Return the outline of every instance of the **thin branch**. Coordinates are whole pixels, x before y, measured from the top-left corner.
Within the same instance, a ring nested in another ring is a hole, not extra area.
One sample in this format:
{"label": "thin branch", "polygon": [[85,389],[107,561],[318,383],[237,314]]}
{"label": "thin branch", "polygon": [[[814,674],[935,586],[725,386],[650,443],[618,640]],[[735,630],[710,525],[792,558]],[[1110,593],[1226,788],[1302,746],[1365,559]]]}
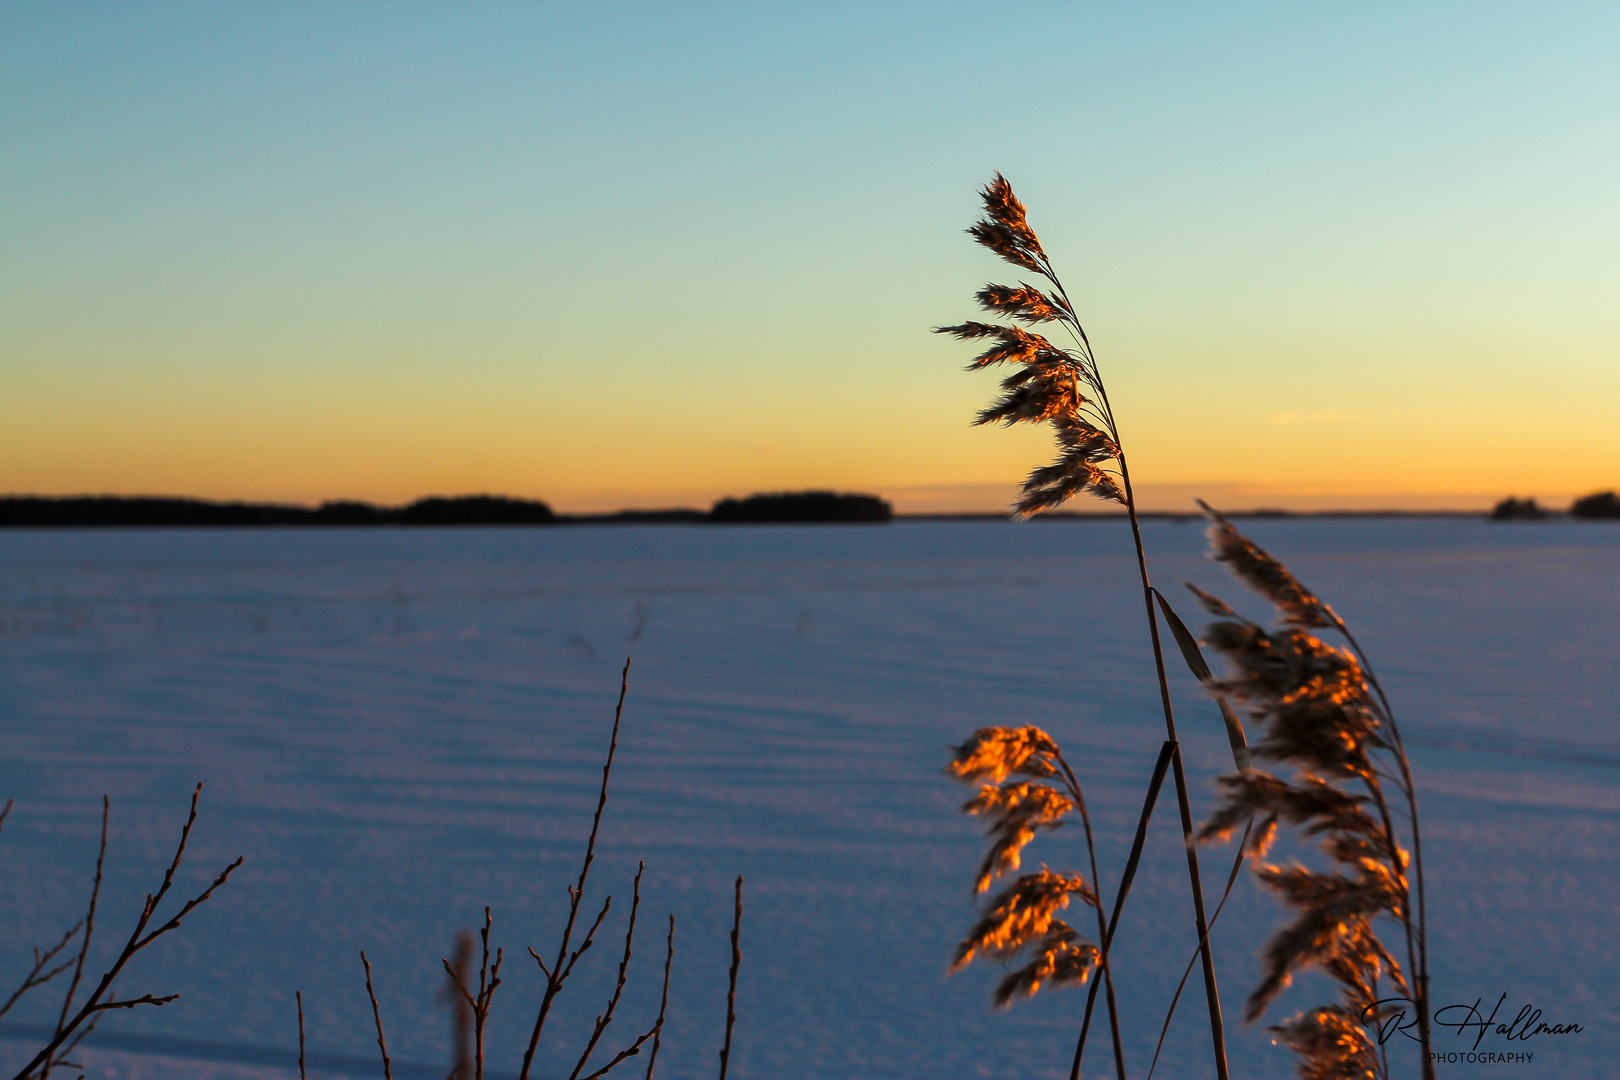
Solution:
{"label": "thin branch", "polygon": [[624,947],[615,988],[604,1013],[597,1017],[592,1034],[568,1080],[577,1080],[583,1070],[602,1035],[611,1023],[627,979],[627,970],[631,957],[633,940],[639,903],[639,887],[645,865],[644,861],[638,864],[638,871],[633,884],[633,898]]}
{"label": "thin branch", "polygon": [[110,812],[110,799],[104,793],[102,825],[92,891],[84,924],[84,934],[76,960],[74,974],[62,1005],[57,1024],[57,1034],[61,1033],[81,980],[85,960],[93,937],[94,921],[103,875],[104,858],[107,844],[108,824]]}
{"label": "thin branch", "polygon": [[720,1067],[719,1080],[725,1080],[728,1068],[735,1016],[736,983],[741,961],[740,938],[740,929],[743,908],[742,903],[743,878],[740,874],[735,881],[735,907],[734,926],[731,934],[732,960],[730,970],[724,1045],[720,1053]]}
{"label": "thin branch", "polygon": [[[597,805],[577,885],[569,889],[570,901],[569,914],[559,946],[557,956],[548,974],[546,987],[523,1061],[519,1080],[529,1080],[534,1056],[549,1012],[567,974],[563,967],[568,951],[592,861],[602,815],[607,799],[608,787],[627,688],[630,661],[627,657],[621,676],[621,686]],[[588,936],[586,943],[575,955],[575,960],[590,944]]]}
{"label": "thin branch", "polygon": [[103,1014],[98,1012],[79,1028],[68,1041],[60,1047],[51,1061],[47,1063],[46,1069],[67,1067],[77,1068],[82,1067],[68,1060],[68,1056],[94,1031]]}
{"label": "thin branch", "polygon": [[176,1000],[180,997],[179,993],[158,997],[149,993],[133,999],[107,1001],[99,1003],[91,1007],[96,1012],[122,1008],[131,1009],[139,1005],[148,1005],[161,1006]]}
{"label": "thin branch", "polygon": [[1,1017],[26,993],[37,986],[43,985],[73,965],[74,961],[68,960],[41,975],[41,971],[60,953],[78,932],[84,923],[80,922],[71,927],[57,943],[42,954],[36,945],[34,949],[34,965],[22,983],[0,1008]]}
{"label": "thin branch", "polygon": [[[181,917],[209,898],[244,861],[241,857],[224,869],[204,892],[184,906],[180,915],[156,931],[147,935],[146,930],[159,903],[172,884],[175,872],[182,861],[189,834],[197,814],[197,803],[203,786],[199,783],[193,794],[188,819],[182,830],[179,844],[158,893],[145,897],[142,912],[128,941],[110,969],[104,973],[98,984],[72,1019],[62,1026],[53,1039],[13,1079],[24,1080],[43,1066],[48,1069],[53,1061],[53,1056],[79,1025],[101,1011],[98,1005],[131,958],[163,934],[179,926]],[[161,1003],[156,999],[144,999],[134,999],[134,1003]]]}
{"label": "thin branch", "polygon": [[663,988],[659,1013],[654,1029],[654,1042],[649,1058],[645,1080],[652,1080],[655,1065],[661,1042],[661,1029],[664,1022],[668,1001],[668,994],[674,947],[675,916],[670,914]]}
{"label": "thin branch", "polygon": [[596,1080],[605,1075],[626,1059],[638,1055],[641,1047],[649,1038],[654,1038],[661,1029],[662,1020],[654,1028],[639,1036],[631,1046],[620,1052],[605,1066],[584,1078],[582,1080]]}
{"label": "thin branch", "polygon": [[499,973],[503,958],[503,949],[497,948],[493,967],[489,971],[490,981],[482,996],[482,1003],[478,1011],[475,1027],[475,1080],[482,1080],[482,1074],[484,1058],[484,1035],[491,1002],[496,988],[502,983]]}
{"label": "thin branch", "polygon": [[579,948],[570,955],[566,964],[562,969],[555,981],[559,990],[571,973],[577,961],[594,944],[594,936],[604,920],[610,909],[613,898],[610,894],[606,899],[603,906]]}
{"label": "thin branch", "polygon": [[298,1060],[300,1080],[305,1080],[305,1043],[304,1020],[301,1002],[301,991],[295,991],[295,998],[297,1005],[299,1041],[299,1053]]}
{"label": "thin branch", "polygon": [[391,1080],[391,1064],[387,1048],[377,1000],[373,987],[369,962],[364,951],[361,949],[360,955],[366,972],[366,986],[373,1010],[384,1071],[385,1080]]}

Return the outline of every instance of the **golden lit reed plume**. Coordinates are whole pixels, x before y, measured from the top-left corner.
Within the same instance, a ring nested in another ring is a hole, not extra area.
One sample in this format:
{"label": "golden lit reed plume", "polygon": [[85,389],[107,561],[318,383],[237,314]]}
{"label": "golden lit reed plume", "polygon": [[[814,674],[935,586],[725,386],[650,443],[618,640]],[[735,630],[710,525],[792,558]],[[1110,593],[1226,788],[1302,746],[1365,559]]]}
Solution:
{"label": "golden lit reed plume", "polygon": [[[1382,978],[1402,996],[1410,995],[1406,974],[1377,937],[1376,924],[1383,916],[1397,920],[1405,933],[1409,969],[1419,973],[1416,990],[1425,1076],[1433,1076],[1428,1050],[1428,1009],[1422,924],[1412,910],[1408,852],[1400,843],[1386,796],[1386,778],[1408,799],[1415,832],[1416,818],[1409,766],[1383,699],[1375,690],[1357,649],[1335,648],[1310,632],[1326,628],[1341,630],[1354,645],[1340,617],[1277,561],[1207,506],[1212,555],[1277,608],[1278,626],[1269,629],[1237,616],[1227,604],[1196,589],[1202,603],[1221,620],[1206,627],[1205,642],[1226,656],[1230,673],[1211,687],[1242,705],[1261,726],[1253,756],[1295,768],[1292,780],[1254,769],[1219,778],[1221,803],[1199,832],[1200,840],[1225,839],[1239,826],[1253,825],[1247,846],[1256,874],[1293,912],[1293,921],[1274,934],[1262,951],[1262,979],[1245,1004],[1245,1019],[1256,1020],[1305,968],[1319,968],[1340,985],[1340,1003],[1305,1011],[1271,1030],[1296,1053],[1301,1077],[1375,1079],[1389,1074],[1364,1023],[1376,1020]],[[1282,822],[1315,839],[1336,869],[1325,871],[1263,862]]]}
{"label": "golden lit reed plume", "polygon": [[1059,348],[1045,337],[1015,325],[972,321],[935,329],[962,340],[986,341],[988,347],[971,362],[969,371],[1005,363],[1019,366],[1002,380],[1001,398],[978,414],[975,424],[1051,423],[1060,449],[1053,464],[1034,470],[1025,481],[1015,511],[1022,517],[1058,506],[1084,491],[1126,505],[1127,495],[1103,464],[1119,458],[1117,431],[1088,341],[1066,294],[1007,180],[999,174],[982,192],[987,217],[967,230],[977,241],[1015,265],[1046,278],[1050,293],[1022,281],[1017,287],[988,284],[975,296],[982,308],[993,314],[1029,324],[1058,323],[1072,334],[1076,348]]}
{"label": "golden lit reed plume", "polygon": [[[1008,181],[999,173],[981,192],[985,216],[967,231],[978,242],[1009,263],[1044,280],[1043,286],[1021,281],[1016,285],[988,284],[975,295],[982,309],[1007,321],[996,323],[973,321],[936,328],[935,332],[985,345],[969,366],[969,371],[1006,363],[1015,369],[1002,380],[1000,397],[976,416],[975,424],[1047,423],[1054,431],[1058,452],[1053,463],[1033,470],[1024,481],[1014,514],[1022,518],[1055,508],[1083,492],[1124,505],[1131,527],[1165,723],[1188,866],[1195,930],[1203,972],[1217,1080],[1228,1078],[1223,1027],[1196,848],[1192,843],[1193,819],[1178,743],[1156,611],[1128,468],[1115,418],[1093,349],[1073,305]],[[1025,326],[1060,325],[1073,343],[1063,348]],[[1102,964],[1109,993],[1111,1019],[1118,1030],[1107,966],[1107,930],[1102,939]],[[1084,1023],[1069,1080],[1078,1080],[1086,1029]],[[1122,1079],[1125,1071],[1116,1033],[1116,1064]]]}
{"label": "golden lit reed plume", "polygon": [[[1036,838],[1037,831],[1057,829],[1082,800],[1056,743],[1036,726],[1018,728],[985,727],[956,749],[946,774],[965,782],[980,784],[977,794],[963,806],[963,812],[987,818],[991,845],[978,870],[973,891],[984,894],[999,877],[1021,868],[1021,850]],[[1100,949],[1056,916],[1074,897],[1098,909],[1097,895],[1080,874],[1056,874],[1043,866],[1039,872],[1022,874],[996,894],[956,950],[951,969],[952,975],[981,956],[1005,963],[1024,955],[1029,960],[1002,978],[993,994],[997,1008],[1036,994],[1041,988],[1083,984],[1101,957]],[[1039,781],[1056,777],[1069,791]]]}

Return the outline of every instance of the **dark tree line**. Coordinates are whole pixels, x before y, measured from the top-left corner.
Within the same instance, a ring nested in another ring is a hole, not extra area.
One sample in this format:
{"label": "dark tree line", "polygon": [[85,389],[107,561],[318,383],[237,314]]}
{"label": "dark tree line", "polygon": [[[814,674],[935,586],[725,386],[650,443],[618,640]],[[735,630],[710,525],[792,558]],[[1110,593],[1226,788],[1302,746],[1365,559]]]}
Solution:
{"label": "dark tree line", "polygon": [[53,498],[28,496],[0,497],[0,527],[108,527],[463,526],[595,524],[888,522],[892,517],[892,506],[876,496],[812,491],[763,494],[720,500],[708,512],[693,509],[629,510],[603,515],[557,515],[542,501],[484,495],[424,498],[397,508],[356,501],[329,501],[314,507],[270,503],[220,502],[182,498],[95,496]]}

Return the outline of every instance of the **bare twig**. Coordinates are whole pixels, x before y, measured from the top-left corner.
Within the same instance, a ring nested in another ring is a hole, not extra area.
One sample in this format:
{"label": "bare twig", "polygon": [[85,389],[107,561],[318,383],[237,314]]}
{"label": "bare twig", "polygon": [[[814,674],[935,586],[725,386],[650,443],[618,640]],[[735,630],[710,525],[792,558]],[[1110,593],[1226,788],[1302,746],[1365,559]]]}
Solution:
{"label": "bare twig", "polygon": [[654,1042],[649,1058],[645,1080],[652,1080],[655,1065],[661,1042],[661,1032],[667,1007],[670,976],[674,949],[674,938],[675,918],[672,913],[669,917],[669,926],[663,988],[659,1013],[655,1028]]}
{"label": "bare twig", "polygon": [[133,999],[105,1001],[90,1007],[97,1011],[104,1011],[122,1008],[132,1008],[136,1006],[145,1004],[159,1006],[178,1000],[180,994],[172,994],[159,997],[149,993]]}
{"label": "bare twig", "polygon": [[732,959],[730,970],[724,1045],[720,1053],[720,1067],[719,1080],[725,1080],[729,1063],[733,1029],[735,1021],[735,1002],[737,977],[741,962],[740,939],[740,928],[742,917],[742,903],[743,877],[738,875],[735,885],[735,908],[734,925],[731,935]]}
{"label": "bare twig", "polygon": [[377,1000],[373,987],[369,962],[364,951],[361,949],[360,955],[366,972],[366,985],[373,1010],[384,1071],[385,1080],[391,1080],[391,1064],[387,1048]]}
{"label": "bare twig", "polygon": [[633,898],[624,947],[615,988],[603,1014],[597,1017],[592,1034],[568,1080],[577,1080],[601,1037],[611,1023],[627,979],[627,970],[631,955],[639,902],[639,887],[645,865],[642,861],[638,866],[638,871],[633,883]]}
{"label": "bare twig", "polygon": [[23,1080],[51,1062],[57,1051],[80,1025],[105,1009],[146,1004],[160,1005],[174,999],[176,995],[159,998],[149,994],[123,1002],[102,1003],[114,981],[132,957],[164,934],[179,927],[183,918],[212,895],[244,861],[240,857],[221,872],[207,889],[184,905],[177,915],[154,931],[146,931],[156,910],[172,885],[175,873],[182,862],[190,831],[197,817],[197,802],[203,786],[199,783],[192,796],[190,812],[174,856],[157,893],[146,897],[141,914],[129,939],[118,957],[80,1008],[66,1024],[60,1026],[54,1038],[13,1079]]}
{"label": "bare twig", "polygon": [[[577,884],[569,889],[570,903],[568,916],[554,963],[549,968],[530,950],[547,975],[546,986],[523,1061],[519,1080],[529,1080],[534,1057],[549,1012],[573,964],[591,943],[591,935],[587,935],[584,945],[569,960],[569,948],[594,855],[594,850],[607,797],[609,782],[627,688],[630,661],[627,657],[621,676],[621,688],[616,709],[608,753],[604,766],[599,798]],[[598,916],[597,927],[607,911],[604,905],[602,916]]]}
{"label": "bare twig", "polygon": [[[85,960],[93,937],[94,921],[103,874],[104,858],[106,849],[110,804],[108,796],[104,794],[102,825],[92,891],[84,924],[84,932],[77,958],[73,977],[63,1002],[57,1025],[57,1032],[60,1033],[66,1020],[81,979]],[[48,1076],[48,1066],[45,1071]]]}
{"label": "bare twig", "polygon": [[576,963],[594,943],[594,936],[602,924],[611,907],[613,898],[610,894],[605,900],[603,906],[578,949],[569,955],[567,962],[561,969],[555,980],[559,990],[570,975]]}
{"label": "bare twig", "polygon": [[305,1043],[304,1020],[301,1002],[301,991],[295,991],[295,998],[297,1005],[299,1041],[299,1055],[298,1060],[300,1080],[305,1080]]}
{"label": "bare twig", "polygon": [[486,921],[481,933],[483,955],[480,972],[480,993],[475,1013],[475,1080],[482,1080],[482,1073],[484,1057],[484,1035],[491,1002],[496,989],[501,983],[499,972],[503,958],[503,950],[497,948],[493,968],[489,961],[489,939],[492,922],[490,909],[486,906]]}
{"label": "bare twig", "polygon": [[68,960],[46,972],[45,967],[60,953],[79,931],[84,923],[80,922],[69,929],[58,942],[42,954],[36,945],[34,949],[34,963],[30,971],[16,991],[0,1007],[1,1017],[27,992],[50,981],[73,965],[74,961]]}
{"label": "bare twig", "polygon": [[638,1037],[631,1046],[620,1052],[606,1065],[582,1080],[596,1080],[605,1075],[625,1060],[638,1054],[642,1045],[650,1038],[654,1038],[661,1027],[661,1020],[658,1025]]}
{"label": "bare twig", "polygon": [[473,1067],[469,1078],[462,1053],[458,1052],[458,1065],[451,1075],[462,1080],[482,1080],[484,1033],[494,991],[501,983],[499,972],[504,952],[497,948],[493,968],[490,963],[489,942],[492,923],[491,909],[486,906],[485,923],[481,931],[482,955],[477,993],[470,991],[466,984],[466,973],[460,961],[460,951],[458,947],[458,964],[453,968],[448,960],[442,961],[453,986],[470,1009],[473,1040]]}
{"label": "bare twig", "polygon": [[[103,874],[104,859],[106,848],[110,802],[108,796],[104,794],[102,827],[91,896],[88,905],[86,917],[82,922],[84,932],[74,964],[74,973],[63,1000],[56,1027],[57,1035],[61,1034],[81,980],[85,962],[93,936],[95,916]],[[55,1066],[69,1064],[64,1057],[89,1031],[85,1031],[59,1051],[56,1060],[47,1059],[41,1070],[41,1077],[47,1080]]]}

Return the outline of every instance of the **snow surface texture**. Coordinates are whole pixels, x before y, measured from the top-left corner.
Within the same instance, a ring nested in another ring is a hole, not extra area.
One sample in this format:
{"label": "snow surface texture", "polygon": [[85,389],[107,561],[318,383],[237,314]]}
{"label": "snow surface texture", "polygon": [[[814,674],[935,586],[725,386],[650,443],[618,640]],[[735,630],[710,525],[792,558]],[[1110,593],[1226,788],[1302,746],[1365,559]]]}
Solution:
{"label": "snow surface texture", "polygon": [[[422,530],[8,532],[0,535],[0,796],[18,800],[0,842],[0,981],[20,980],[31,946],[55,939],[84,907],[103,791],[114,814],[95,962],[113,952],[167,863],[193,784],[206,781],[200,819],[176,890],[193,894],[238,853],[247,863],[213,901],[132,965],[119,990],[182,994],[174,1005],[108,1016],[81,1060],[92,1077],[288,1077],[296,1055],[293,990],[303,989],[314,1075],[380,1075],[358,950],[371,956],[397,1076],[443,1076],[450,1056],[440,960],[489,903],[507,963],[492,1015],[490,1073],[514,1075],[541,984],[525,946],[552,953],[587,830],[624,656],[636,658],[591,897],[615,896],[613,913],[549,1025],[537,1076],[565,1077],[610,989],[637,859],[648,863],[630,989],[603,1047],[624,1046],[655,1014],[665,914],[678,917],[672,999],[658,1076],[712,1077],[722,1033],[732,878],[747,877],[733,1076],[741,1079],[1063,1077],[1084,995],[1067,991],[992,1014],[990,967],[944,979],[949,953],[974,911],[967,889],[983,840],[957,809],[968,792],[939,775],[949,746],[981,725],[1035,723],[1057,735],[1078,767],[1098,824],[1105,893],[1113,892],[1162,731],[1126,526],[1119,522],[902,522],[889,527],[656,527]],[[1620,528],[1562,523],[1496,526],[1462,519],[1251,520],[1246,527],[1345,614],[1378,665],[1410,735],[1425,819],[1436,1002],[1534,1003],[1549,1021],[1582,1023],[1581,1035],[1478,1049],[1535,1053],[1530,1065],[1445,1067],[1447,1073],[1596,1078],[1619,1070],[1620,739],[1612,727],[1620,694]],[[1172,794],[1165,791],[1115,954],[1132,1076],[1143,1077],[1165,1004],[1194,946]],[[1236,1077],[1290,1076],[1288,1054],[1237,1020],[1277,906],[1244,874],[1215,933]],[[1230,760],[1218,716],[1177,662],[1172,670],[1189,773],[1201,810]],[[1195,579],[1258,617],[1265,611],[1203,556],[1199,526],[1155,521],[1145,530],[1157,580]],[[1157,1075],[1210,1076],[1202,985],[1194,974]],[[53,1021],[54,991],[0,1021],[0,1066],[25,1059],[31,1031]],[[1081,834],[1074,828],[1036,842],[1025,865],[1083,866]],[[1323,982],[1300,980],[1266,1021],[1329,998]],[[1232,855],[1205,849],[1206,888],[1217,895]],[[1105,1038],[1093,1037],[1086,1075],[1112,1075]]]}

